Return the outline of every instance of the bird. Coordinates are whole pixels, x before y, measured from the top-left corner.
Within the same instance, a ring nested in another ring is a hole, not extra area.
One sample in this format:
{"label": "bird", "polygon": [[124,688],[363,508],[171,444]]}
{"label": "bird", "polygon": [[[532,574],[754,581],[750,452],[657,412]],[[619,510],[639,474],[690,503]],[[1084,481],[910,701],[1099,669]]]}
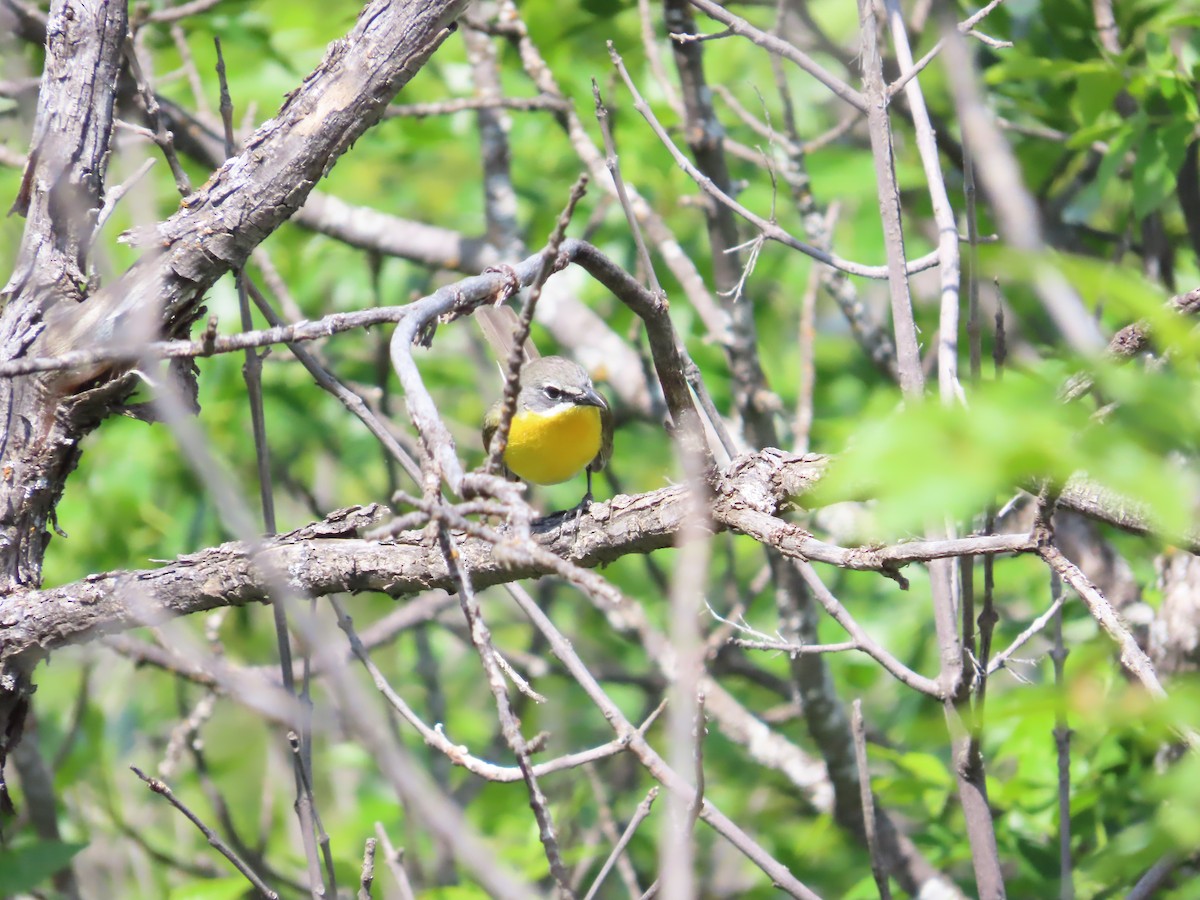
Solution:
{"label": "bird", "polygon": [[[519,392],[503,457],[506,474],[539,485],[558,484],[574,478],[583,469],[587,474],[587,491],[580,505],[587,506],[592,498],[592,474],[603,469],[611,456],[613,444],[613,416],[607,401],[595,388],[587,372],[579,364],[560,356],[546,356],[527,361],[519,371]],[[500,425],[502,401],[498,401],[486,412],[482,430],[484,448],[490,452],[492,439]]]}

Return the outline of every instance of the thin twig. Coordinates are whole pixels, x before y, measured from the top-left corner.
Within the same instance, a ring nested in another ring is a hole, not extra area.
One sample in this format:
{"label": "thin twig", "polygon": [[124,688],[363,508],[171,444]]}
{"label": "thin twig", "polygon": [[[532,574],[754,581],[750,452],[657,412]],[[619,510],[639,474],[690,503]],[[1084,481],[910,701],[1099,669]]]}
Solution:
{"label": "thin twig", "polygon": [[97,214],[95,226],[89,243],[93,245],[98,238],[102,228],[115,210],[116,206],[129,190],[136,185],[153,166],[158,161],[153,158],[148,158],[121,184],[107,188],[104,199],[104,205]]}
{"label": "thin twig", "polygon": [[[589,764],[584,769],[597,804],[597,821],[601,835],[615,848],[622,840],[622,835],[618,833],[611,802],[609,796],[612,785],[600,778],[596,766]],[[632,897],[639,896],[642,892],[634,866],[627,855],[623,853],[615,857],[615,867],[628,895]],[[580,883],[587,870],[591,868],[592,859],[589,855],[588,860],[581,860],[581,869],[577,872],[576,887]],[[655,711],[656,716],[663,707],[665,699]],[[634,816],[640,811],[640,805]],[[601,878],[597,874],[596,882]]]}
{"label": "thin twig", "polygon": [[[1038,553],[1051,569],[1055,572],[1076,592],[1101,627],[1118,646],[1121,664],[1147,691],[1155,700],[1166,700],[1167,694],[1158,678],[1152,662],[1138,644],[1134,636],[1104,595],[1083,573],[1075,564],[1065,557],[1059,549],[1051,543],[1039,548]],[[1180,725],[1174,729],[1193,752],[1200,752],[1200,734],[1188,727]]]}
{"label": "thin twig", "polygon": [[414,118],[418,119],[435,116],[452,115],[464,111],[493,110],[536,111],[540,110],[561,111],[568,105],[566,101],[557,97],[543,95],[534,97],[479,97],[457,98],[424,103],[394,104],[387,107],[384,114],[384,119],[399,118]]}
{"label": "thin twig", "polygon": [[674,84],[668,76],[662,59],[653,20],[649,0],[638,0],[638,6],[641,38],[648,65],[669,107],[679,116],[683,116],[683,105],[679,97]]}
{"label": "thin twig", "polygon": [[[610,57],[634,99],[634,107],[645,119],[676,162],[704,192],[758,228],[765,237],[803,253],[818,261],[850,274],[879,279],[888,278],[888,266],[872,267],[848,261],[797,239],[777,224],[754,213],[723,191],[701,172],[682,153],[659,122],[637,89],[622,60],[610,42],[609,51]],[[937,264],[937,253],[931,253],[907,263],[905,271],[911,274],[930,268]]]}
{"label": "thin twig", "polygon": [[741,638],[731,638],[728,643],[746,649],[780,652],[793,656],[859,651],[866,652],[856,641],[820,644],[800,644],[779,640],[760,640]]}
{"label": "thin twig", "polygon": [[[475,99],[486,102],[476,107],[475,120],[479,138],[483,175],[483,194],[487,238],[504,259],[517,258],[525,254],[518,221],[519,212],[517,194],[512,177],[512,154],[508,138],[513,124],[505,109],[495,103],[503,98],[498,47],[491,37],[478,30],[467,27],[461,33],[469,67]],[[489,12],[494,8],[480,3],[480,12]]]}
{"label": "thin twig", "polygon": [[[480,778],[499,783],[510,783],[522,780],[523,775],[519,767],[496,765],[472,755],[464,745],[454,743],[446,734],[441,725],[429,727],[391,686],[385,676],[371,658],[363,642],[354,630],[352,621],[339,601],[331,597],[330,604],[337,617],[337,625],[346,635],[352,651],[362,664],[380,692],[402,719],[414,728],[426,743],[455,765],[460,766]],[[533,772],[538,777],[587,764],[620,753],[627,748],[627,743],[618,739],[591,749],[559,757],[533,766]]]}
{"label": "thin twig", "polygon": [[665,296],[643,237],[641,228],[634,213],[620,169],[619,161],[609,119],[608,108],[603,104],[597,80],[593,77],[592,84],[596,118],[600,125],[606,152],[606,164],[614,183],[620,205],[624,211],[634,239],[640,263],[645,273],[650,290],[657,295]]}
{"label": "thin twig", "polygon": [[191,822],[204,836],[210,845],[229,860],[234,866],[251,884],[261,895],[269,900],[278,900],[279,895],[268,887],[251,868],[238,857],[215,832],[211,829],[186,805],[175,796],[168,785],[162,780],[148,776],[136,766],[129,767],[153,792],[162,796]]}
{"label": "thin twig", "polygon": [[[818,293],[822,275],[820,266],[812,265],[801,301],[801,307],[798,321],[797,350],[799,358],[799,384],[795,409],[793,450],[804,454],[810,449],[812,425],[815,413],[814,399],[815,395],[816,365],[815,355],[816,337],[816,312]],[[830,216],[836,215],[832,206]]]}
{"label": "thin twig", "polygon": [[415,895],[403,863],[403,850],[398,851],[392,844],[381,822],[376,821],[375,826],[376,836],[384,848],[384,860],[396,883],[398,894],[401,900],[415,900]]}
{"label": "thin twig", "polygon": [[[299,780],[295,809],[302,828],[307,830],[309,834],[302,834],[309,860],[310,874],[310,887],[314,900],[324,900],[325,892],[321,864],[323,858],[329,880],[336,887],[331,848],[330,837],[324,828],[314,800],[311,779],[311,762],[306,757],[306,750],[311,742],[311,734],[306,744],[297,731],[293,730],[287,734],[295,771]],[[300,704],[300,727],[311,732],[311,703],[302,700]],[[321,856],[317,855],[319,849]]]}
{"label": "thin twig", "polygon": [[872,873],[878,889],[881,900],[890,900],[890,890],[887,876],[880,853],[876,831],[876,815],[873,792],[871,786],[866,747],[865,729],[862,711],[862,700],[856,698],[853,702],[852,709],[851,730],[853,735],[866,841],[871,862]]}
{"label": "thin twig", "polygon": [[966,48],[963,37],[951,27],[946,34],[943,61],[951,76],[950,80],[963,133],[970,142],[976,157],[975,171],[990,200],[1001,235],[1013,248],[1034,258],[1033,287],[1062,335],[1076,352],[1091,355],[1106,346],[1095,317],[1090,314],[1076,291],[1062,274],[1048,263],[1038,261],[1045,248],[1037,202],[1025,185],[1019,164],[1005,137],[996,124],[982,96],[974,63]]}
{"label": "thin twig", "polygon": [[356,900],[371,900],[372,894],[372,887],[375,875],[375,861],[376,847],[378,842],[377,838],[371,837],[365,840],[363,860],[359,879],[360,885]]}
{"label": "thin twig", "polygon": [[[719,332],[720,311],[695,263],[662,219],[645,199],[627,184],[633,211],[661,258],[680,285],[684,295],[711,329]],[[540,91],[556,97],[564,97],[564,93],[556,82],[552,70],[533,42],[513,0],[500,0],[500,16],[507,24],[518,50],[523,67]],[[611,195],[615,197],[615,185],[606,177],[607,171],[602,154],[597,148],[582,120],[572,107],[562,113],[560,121],[570,140],[573,148],[584,164],[595,182]]]}
{"label": "thin twig", "polygon": [[[461,607],[470,629],[471,640],[483,664],[488,685],[493,695],[505,740],[514,754],[524,777],[529,796],[529,801],[539,828],[539,836],[553,877],[561,894],[568,898],[573,896],[570,886],[570,877],[562,859],[548,802],[540,786],[530,758],[530,751],[508,699],[505,683],[488,627],[485,623],[467,571],[456,549],[454,539],[445,521],[439,521],[437,533],[439,545],[448,570],[457,583]],[[518,352],[523,339],[517,343]]]}
{"label": "thin twig", "polygon": [[295,343],[319,340],[339,333],[401,321],[408,313],[408,307],[398,306],[367,309],[327,315],[318,320],[229,335],[206,334],[195,340],[153,341],[139,345],[132,342],[104,345],[92,349],[71,351],[51,356],[20,358],[0,363],[0,378],[10,378],[34,373],[83,369],[99,365],[136,363],[143,359],[154,360],[204,357],[241,351],[249,347],[261,347],[284,343]]}
{"label": "thin twig", "polygon": [[918,674],[910,669],[876,643],[846,611],[824,584],[809,562],[798,558],[794,563],[804,580],[830,616],[850,634],[858,648],[873,658],[902,683],[920,692],[939,699],[943,698],[944,692],[938,682]]}
{"label": "thin twig", "polygon": [[516,412],[517,397],[520,390],[519,374],[524,361],[524,345],[529,336],[534,311],[546,280],[553,270],[553,266],[576,206],[585,193],[588,181],[587,175],[583,174],[577,179],[570,192],[567,203],[559,218],[546,246],[541,255],[541,264],[531,286],[521,313],[518,327],[514,335],[509,357],[506,361],[506,378],[499,422],[490,442],[486,471],[493,473],[499,471],[507,445],[512,419]]}
{"label": "thin twig", "polygon": [[[319,351],[306,349],[296,340],[284,340],[288,349],[313,377],[317,384],[336,398],[355,416],[361,421],[387,452],[390,458],[396,461],[417,485],[421,482],[420,468],[412,456],[401,444],[385,420],[375,413],[361,395],[335,376],[324,363]],[[288,327],[247,274],[245,282],[251,298],[273,331],[287,331]],[[265,254],[256,256],[256,261],[268,285],[274,283],[273,292],[285,310],[288,304],[286,286],[270,264],[269,258]],[[295,326],[302,326],[308,323],[298,322]]]}
{"label": "thin twig", "polygon": [[[327,836],[324,841],[326,866],[323,874],[314,835],[319,822],[311,789],[311,725],[305,722],[299,730],[300,752],[293,754],[297,794],[296,809],[302,832],[302,841],[307,857],[309,879],[315,898],[326,892],[338,893]],[[270,454],[267,438],[262,386],[262,358],[254,348],[247,348],[244,353],[243,376],[246,384],[257,465],[260,499],[265,535],[271,536],[277,533]],[[291,644],[288,629],[288,605],[282,596],[271,605],[284,688],[290,695],[295,693]],[[219,93],[219,109],[223,125],[226,157],[231,159],[235,153],[233,106],[226,76],[226,69],[219,36],[214,36]],[[246,276],[241,265],[233,268],[238,298],[242,332],[251,330],[253,326]],[[305,711],[312,709],[308,696],[309,679],[305,676],[300,708]],[[306,663],[304,671],[307,677],[310,668]]]}
{"label": "thin twig", "polygon": [[861,112],[866,111],[868,101],[863,95],[828,71],[793,45],[776,36],[761,31],[711,0],[688,0],[695,6],[709,16],[727,26],[731,32],[747,38],[757,45],[794,63],[823,84],[837,96]]}
{"label": "thin twig", "polygon": [[1158,892],[1177,867],[1183,862],[1183,858],[1175,851],[1170,851],[1154,863],[1142,876],[1126,896],[1125,900],[1150,900],[1154,897],[1159,896]]}
{"label": "thin twig", "polygon": [[[981,741],[993,638],[995,627],[999,620],[995,605],[994,557],[986,556],[983,561],[983,595],[980,612],[977,621],[979,637],[979,651],[976,667],[975,703],[972,718],[974,733],[973,740],[977,743]],[[1005,340],[1002,302],[997,302],[997,311],[994,318],[995,328],[993,352],[993,367],[994,377],[997,382],[1002,380],[1005,357]],[[984,514],[983,533],[988,534],[994,533],[996,524],[996,505],[988,502]],[[969,201],[968,210],[974,209]],[[972,376],[974,381],[975,371],[973,367]]]}
{"label": "thin twig", "polygon": [[765,139],[773,146],[778,146],[788,157],[795,157],[803,153],[803,149],[790,136],[781,134],[772,127],[769,122],[761,120],[743,105],[729,88],[723,84],[712,84],[712,89],[722,100],[726,106],[754,132]]}
{"label": "thin twig", "polygon": [[[888,86],[887,93],[890,98],[902,90],[912,78],[916,77],[937,56],[944,46],[944,38],[938,41],[916,64],[910,64],[894,82]],[[972,32],[973,26],[988,15],[1004,1],[1002,0],[991,0],[985,6],[962,22],[958,23],[956,27],[960,34],[967,34]]]}
{"label": "thin twig", "polygon": [[[658,781],[673,792],[680,792],[689,800],[694,797],[695,787],[668,766],[605,693],[595,678],[579,658],[570,643],[527,593],[516,589],[512,594],[523,611],[546,638],[553,653],[565,666],[621,737],[628,737],[631,750]],[[794,897],[817,900],[817,896],[706,799],[702,804],[700,817],[721,834],[772,878],[776,885]],[[582,583],[578,577],[571,580],[578,585],[592,587],[590,573],[574,572],[561,559],[554,557],[562,566],[563,574],[573,574],[584,577]]]}
{"label": "thin twig", "polygon": [[[956,218],[950,202],[940,163],[936,136],[918,79],[914,78],[907,83],[905,91],[913,122],[917,146],[923,167],[938,235],[940,290],[938,345],[938,380],[940,397],[943,404],[950,405],[963,398],[958,379],[958,351],[960,272],[959,239]],[[912,56],[899,0],[886,0],[888,20],[898,63],[903,67],[911,65]]]}
{"label": "thin twig", "polygon": [[1054,642],[1050,655],[1054,666],[1055,700],[1055,727],[1053,733],[1057,754],[1060,878],[1059,894],[1060,900],[1074,900],[1071,843],[1071,820],[1070,747],[1071,731],[1067,723],[1067,699],[1064,678],[1065,661],[1069,652],[1063,641],[1062,620],[1062,581],[1057,572],[1051,572],[1051,599],[1058,608],[1054,618]]}
{"label": "thin twig", "polygon": [[171,23],[200,14],[219,5],[223,0],[193,0],[174,6],[150,11],[145,14],[145,21],[158,24]]}
{"label": "thin twig", "polygon": [[179,160],[175,150],[173,135],[166,129],[156,96],[144,73],[132,36],[126,40],[125,55],[144,106],[146,115],[154,129],[146,133],[160,148],[171,170],[177,189],[181,196],[186,196],[192,192],[190,181]]}
{"label": "thin twig", "polygon": [[[617,191],[618,199],[636,241],[642,266],[646,273],[652,294],[665,302],[666,296],[660,285],[641,231],[631,198],[625,188],[611,131],[607,108],[603,105],[597,84],[593,79],[593,89],[597,117],[600,123],[607,154],[606,162]],[[698,400],[706,420],[730,458],[736,453],[735,444],[704,383],[702,374],[689,355],[685,346],[681,342],[676,349],[682,363],[687,381]],[[720,328],[712,337],[723,343],[728,342],[730,327],[729,316],[722,310],[720,314]]]}
{"label": "thin twig", "polygon": [[190,88],[197,118],[210,119],[212,114],[208,101],[208,97],[203,85],[200,73],[187,40],[187,35],[183,28],[176,23],[172,23],[169,30],[172,41],[182,61],[182,66]]}
{"label": "thin twig", "polygon": [[[1060,612],[1065,597],[1060,592],[1047,610],[1032,621],[1005,649],[989,660],[981,651],[980,658],[980,677],[983,678],[983,672],[990,676],[1002,668],[1005,668],[1008,660],[1033,637],[1042,631]],[[982,704],[983,692],[979,691],[976,706],[977,715],[982,714]]]}
{"label": "thin twig", "polygon": [[[262,388],[262,359],[252,347],[244,351],[243,375],[247,390],[258,475],[265,534],[274,535],[277,531],[276,525],[269,448],[267,441]],[[233,123],[233,107],[226,76],[226,69],[219,36],[214,36],[216,67],[220,92],[219,108],[223,124],[226,158],[232,158],[236,152]],[[238,266],[233,269],[238,296],[242,332],[252,331],[253,323],[243,270]],[[277,607],[277,626],[281,642],[286,644],[286,619],[278,618],[280,611]],[[290,648],[281,646],[281,664],[290,668]]]}
{"label": "thin twig", "polygon": [[590,888],[584,896],[583,900],[593,900],[607,876],[622,854],[643,820],[647,817],[655,800],[659,793],[659,787],[655,786],[650,789],[646,796],[639,804],[619,840],[597,874]]}
{"label": "thin twig", "polygon": [[962,142],[963,150],[963,191],[969,248],[967,281],[968,311],[967,331],[969,348],[970,379],[972,387],[977,388],[981,381],[982,347],[982,327],[979,298],[979,267],[978,248],[979,240],[974,157],[970,138],[964,134]]}
{"label": "thin twig", "polygon": [[[924,378],[921,366],[919,347],[904,256],[905,251],[898,185],[896,179],[891,132],[884,96],[884,86],[874,9],[870,0],[858,0],[859,19],[862,36],[862,70],[867,99],[867,118],[876,175],[878,198],[888,262],[886,267],[897,351],[899,382],[906,396],[911,399],[919,398],[924,392]],[[940,261],[940,248],[936,255]]]}
{"label": "thin twig", "polygon": [[727,458],[730,461],[744,449],[734,438],[725,420],[720,414],[704,381],[702,372],[687,352],[686,347],[681,346],[677,349],[683,361],[685,378],[695,396],[704,415],[704,423],[711,428]]}

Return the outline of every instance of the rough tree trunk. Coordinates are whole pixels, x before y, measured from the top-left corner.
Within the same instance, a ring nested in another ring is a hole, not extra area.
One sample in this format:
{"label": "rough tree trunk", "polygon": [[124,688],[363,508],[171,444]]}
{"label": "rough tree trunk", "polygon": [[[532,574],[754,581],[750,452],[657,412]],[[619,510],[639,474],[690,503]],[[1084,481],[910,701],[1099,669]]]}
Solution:
{"label": "rough tree trunk", "polygon": [[[126,4],[101,0],[54,0],[47,24],[47,53],[27,170],[15,210],[28,218],[17,264],[0,298],[0,361],[55,354],[128,341],[185,328],[207,289],[223,274],[244,262],[254,248],[302,205],[312,188],[359,136],[380,118],[388,101],[409,81],[449,33],[466,0],[395,3],[377,0],[366,5],[349,35],[331,44],[324,60],[284,102],[283,107],[170,218],[154,229],[148,252],[121,277],[99,291],[88,288],[87,251],[102,202],[116,88],[128,26]],[[125,372],[102,366],[72,372],[0,379],[0,594],[38,585],[55,505],[79,456],[79,441],[127,397],[133,381]],[[32,691],[32,672],[43,653],[11,651],[4,632],[20,623],[19,607],[0,621],[0,767],[17,740]],[[0,803],[7,797],[0,774]]]}

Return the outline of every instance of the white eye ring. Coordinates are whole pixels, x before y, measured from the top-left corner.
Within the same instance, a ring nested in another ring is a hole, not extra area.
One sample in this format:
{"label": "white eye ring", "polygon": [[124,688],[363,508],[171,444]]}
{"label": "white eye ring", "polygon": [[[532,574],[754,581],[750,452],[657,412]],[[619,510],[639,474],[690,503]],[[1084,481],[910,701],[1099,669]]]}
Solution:
{"label": "white eye ring", "polygon": [[544,395],[551,401],[558,401],[562,399],[564,395],[563,391],[556,386],[550,385],[543,388]]}

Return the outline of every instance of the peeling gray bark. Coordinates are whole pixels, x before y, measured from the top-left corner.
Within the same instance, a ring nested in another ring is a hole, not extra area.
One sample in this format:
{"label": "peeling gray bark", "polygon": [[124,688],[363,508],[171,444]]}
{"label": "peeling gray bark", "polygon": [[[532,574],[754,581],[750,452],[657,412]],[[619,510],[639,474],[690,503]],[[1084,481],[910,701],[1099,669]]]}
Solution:
{"label": "peeling gray bark", "polygon": [[1200,667],[1200,558],[1187,553],[1168,551],[1158,558],[1159,586],[1164,597],[1161,606],[1149,629],[1149,652],[1157,670],[1164,675],[1172,676],[1194,671]]}
{"label": "peeling gray bark", "polygon": [[[127,24],[125,3],[58,1],[51,8],[46,27],[46,57],[31,145],[21,190],[11,211],[24,215],[27,222],[14,271],[0,295],[0,362],[31,353],[41,340],[43,312],[59,303],[76,305],[86,294],[86,254],[96,211],[101,207],[113,119],[113,96]],[[92,391],[70,403],[50,389],[45,376],[29,376],[0,382],[0,595],[39,584],[52,511],[78,458],[78,439],[100,420],[96,402],[104,392]],[[2,765],[19,737],[32,690],[32,664],[0,665],[0,811],[9,803]],[[0,646],[6,639],[0,622]]]}
{"label": "peeling gray bark", "polygon": [[[14,271],[0,295],[0,359],[10,360],[27,354],[42,335],[42,313],[56,304],[76,304],[86,297],[86,254],[96,212],[101,207],[113,117],[113,95],[127,23],[124,4],[59,2],[52,8],[47,25],[46,61],[27,168],[12,212],[25,215],[27,222]],[[0,488],[0,591],[39,583],[47,522],[66,475],[74,463],[74,436],[56,416],[59,400],[38,377],[14,379],[0,384],[0,406],[5,414],[0,453],[4,465]]]}

